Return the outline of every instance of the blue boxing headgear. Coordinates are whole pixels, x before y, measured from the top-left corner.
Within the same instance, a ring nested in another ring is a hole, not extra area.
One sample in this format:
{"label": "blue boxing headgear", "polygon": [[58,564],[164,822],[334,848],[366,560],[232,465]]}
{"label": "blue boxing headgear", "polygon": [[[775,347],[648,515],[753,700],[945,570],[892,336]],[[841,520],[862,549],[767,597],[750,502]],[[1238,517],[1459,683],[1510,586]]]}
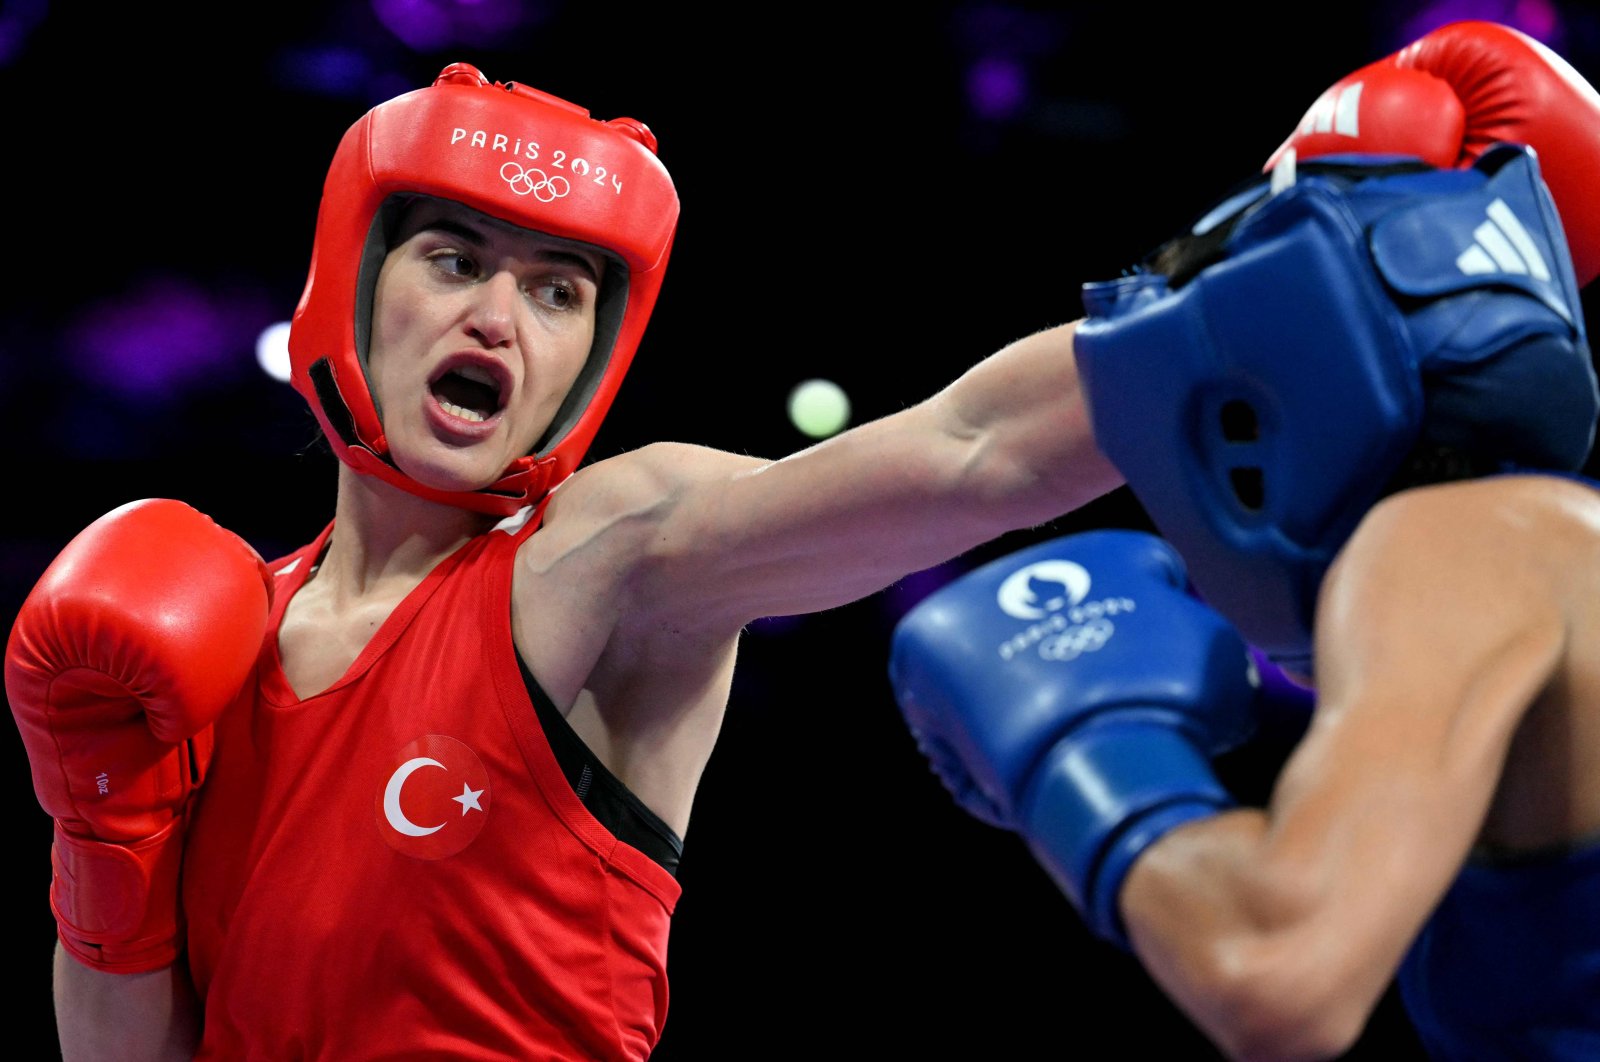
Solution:
{"label": "blue boxing headgear", "polygon": [[1362,517],[1418,455],[1442,453],[1479,473],[1513,468],[1576,471],[1590,453],[1600,401],[1566,241],[1532,150],[1502,144],[1468,170],[1441,170],[1359,155],[1302,166],[1299,180],[1275,194],[1266,179],[1223,202],[1177,243],[1198,260],[1168,276],[1147,270],[1083,288],[1087,317],[1076,332],[1076,353],[1099,447],[1118,467],[1154,523],[1185,557],[1196,589],[1277,662],[1308,670],[1313,612],[1322,576]]}

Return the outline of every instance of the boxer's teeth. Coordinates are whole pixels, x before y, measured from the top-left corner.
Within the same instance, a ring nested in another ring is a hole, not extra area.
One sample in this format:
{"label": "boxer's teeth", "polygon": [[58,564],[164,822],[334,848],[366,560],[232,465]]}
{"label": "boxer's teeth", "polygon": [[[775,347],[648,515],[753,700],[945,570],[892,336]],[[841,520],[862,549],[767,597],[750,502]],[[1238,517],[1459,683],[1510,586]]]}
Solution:
{"label": "boxer's teeth", "polygon": [[447,413],[465,420],[476,422],[483,422],[486,418],[483,413],[463,407],[444,399],[440,399],[440,405]]}

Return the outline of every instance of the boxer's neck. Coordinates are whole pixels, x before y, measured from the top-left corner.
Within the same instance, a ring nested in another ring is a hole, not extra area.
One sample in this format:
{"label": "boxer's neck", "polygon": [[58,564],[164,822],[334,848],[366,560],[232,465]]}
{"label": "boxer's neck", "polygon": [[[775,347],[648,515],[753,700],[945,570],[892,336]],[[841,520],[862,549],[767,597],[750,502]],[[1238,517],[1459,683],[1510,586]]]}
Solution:
{"label": "boxer's neck", "polygon": [[333,535],[315,577],[337,596],[353,598],[409,590],[437,564],[471,538],[493,526],[492,517],[417,497],[371,476],[362,475],[340,465]]}

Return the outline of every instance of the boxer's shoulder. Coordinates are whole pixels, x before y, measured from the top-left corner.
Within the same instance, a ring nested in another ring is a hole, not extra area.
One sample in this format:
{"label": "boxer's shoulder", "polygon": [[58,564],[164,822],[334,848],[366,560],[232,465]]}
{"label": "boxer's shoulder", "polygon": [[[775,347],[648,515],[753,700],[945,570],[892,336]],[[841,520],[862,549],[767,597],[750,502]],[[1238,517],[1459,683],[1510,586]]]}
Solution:
{"label": "boxer's shoulder", "polygon": [[545,517],[546,528],[571,524],[570,533],[581,533],[593,526],[606,526],[628,518],[645,520],[664,517],[686,493],[766,463],[751,458],[699,445],[658,441],[586,466],[560,485],[552,495]]}
{"label": "boxer's shoulder", "polygon": [[1491,476],[1408,489],[1389,496],[1375,506],[1362,525],[1379,524],[1390,530],[1404,530],[1466,542],[1478,535],[1528,539],[1569,534],[1582,537],[1600,534],[1600,483],[1571,475],[1532,471],[1524,473]]}
{"label": "boxer's shoulder", "polygon": [[[672,564],[706,548],[694,540],[716,521],[715,487],[766,462],[701,446],[673,443],[657,443],[589,465],[565,481],[551,496],[540,531],[528,537],[519,548],[512,590],[519,644],[530,649],[528,634],[558,626],[563,644],[586,632],[584,645],[569,645],[564,659],[591,659],[625,624],[655,632],[674,626],[658,622],[663,609],[670,611],[674,579],[661,577],[662,568],[693,569],[693,560]],[[724,648],[719,641],[711,655],[719,656]],[[670,639],[679,655],[678,639]]]}
{"label": "boxer's shoulder", "polygon": [[551,495],[540,534],[531,537],[519,553],[519,564],[544,569],[567,560],[585,558],[585,567],[602,562],[606,574],[624,581],[644,567],[703,549],[704,543],[696,540],[713,526],[721,507],[716,497],[719,488],[767,463],[757,459],[697,445],[664,442],[651,444],[590,465],[570,477]]}
{"label": "boxer's shoulder", "polygon": [[1527,473],[1451,482],[1406,490],[1384,499],[1367,514],[1329,572],[1324,593],[1353,576],[1375,593],[1386,593],[1380,586],[1423,586],[1437,574],[1458,587],[1476,585],[1493,588],[1496,601],[1529,595],[1538,600],[1561,601],[1580,588],[1600,579],[1600,567],[1593,564],[1596,547],[1600,545],[1600,488],[1591,482],[1566,475]]}

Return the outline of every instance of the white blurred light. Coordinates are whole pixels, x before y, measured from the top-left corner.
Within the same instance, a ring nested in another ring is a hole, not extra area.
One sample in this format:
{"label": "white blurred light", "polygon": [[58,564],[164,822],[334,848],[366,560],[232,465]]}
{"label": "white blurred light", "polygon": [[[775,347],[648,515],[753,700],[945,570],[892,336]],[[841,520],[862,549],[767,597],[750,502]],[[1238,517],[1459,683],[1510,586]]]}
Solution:
{"label": "white blurred light", "polygon": [[265,328],[257,340],[256,353],[258,363],[268,375],[281,382],[288,382],[291,374],[291,366],[288,348],[290,322],[279,322]]}
{"label": "white blurred light", "polygon": [[803,433],[813,438],[826,438],[842,430],[849,421],[851,405],[847,395],[839,385],[827,379],[810,379],[798,384],[790,393],[787,406],[791,422]]}

